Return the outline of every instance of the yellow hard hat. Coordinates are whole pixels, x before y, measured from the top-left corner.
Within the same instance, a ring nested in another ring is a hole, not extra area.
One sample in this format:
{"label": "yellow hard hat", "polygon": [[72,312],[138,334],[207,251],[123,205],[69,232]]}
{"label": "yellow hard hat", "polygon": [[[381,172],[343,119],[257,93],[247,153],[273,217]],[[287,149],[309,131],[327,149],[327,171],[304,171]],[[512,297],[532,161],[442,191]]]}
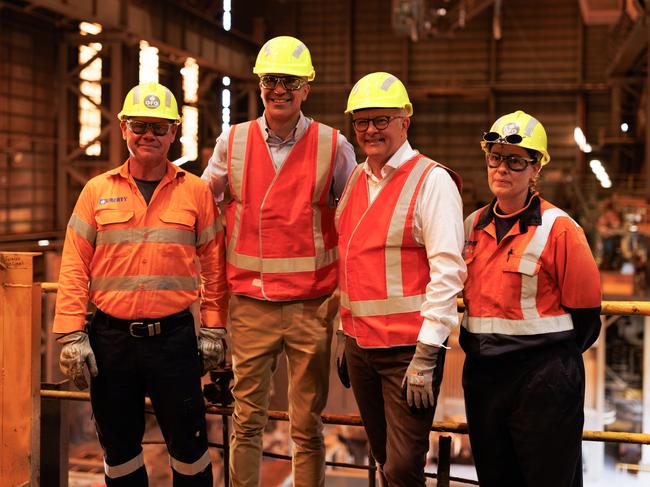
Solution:
{"label": "yellow hard hat", "polygon": [[282,74],[302,77],[306,77],[308,81],[312,81],[315,76],[315,72],[312,62],[310,53],[305,44],[298,39],[288,36],[279,36],[271,39],[265,43],[259,51],[253,71],[254,74],[262,75],[267,74]]}
{"label": "yellow hard hat", "polygon": [[146,82],[138,85],[131,89],[125,97],[122,110],[118,113],[118,119],[123,120],[128,117],[157,117],[181,122],[181,118],[179,114],[176,99],[170,90],[161,84],[154,82]]}
{"label": "yellow hard hat", "polygon": [[547,164],[550,160],[550,156],[547,150],[547,135],[543,126],[537,119],[520,110],[502,116],[494,122],[489,132],[485,133],[481,142],[481,147],[487,152],[489,144],[498,143],[514,145],[539,152],[542,156],[540,162],[542,166]]}
{"label": "yellow hard hat", "polygon": [[408,117],[413,114],[413,109],[405,87],[399,79],[390,73],[384,72],[375,72],[367,75],[360,79],[354,86],[349,95],[345,113],[349,113],[359,109],[372,108],[406,108]]}

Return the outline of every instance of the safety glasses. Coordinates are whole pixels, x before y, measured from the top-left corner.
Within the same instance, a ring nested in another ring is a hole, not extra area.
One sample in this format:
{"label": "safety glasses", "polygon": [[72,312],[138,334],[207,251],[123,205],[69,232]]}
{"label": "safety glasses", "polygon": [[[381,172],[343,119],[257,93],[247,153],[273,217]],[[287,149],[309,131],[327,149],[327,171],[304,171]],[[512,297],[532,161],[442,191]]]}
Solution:
{"label": "safety glasses", "polygon": [[497,153],[490,153],[486,152],[486,160],[488,167],[495,169],[499,167],[503,161],[511,171],[518,172],[524,171],[529,165],[535,164],[538,160],[511,155],[504,155]]}
{"label": "safety glasses", "polygon": [[382,130],[386,129],[392,120],[402,118],[406,118],[402,116],[378,116],[373,118],[360,118],[352,120],[352,124],[354,128],[357,132],[363,132],[367,131],[369,127],[371,122],[377,130]]}
{"label": "safety glasses", "polygon": [[520,134],[512,134],[505,136],[503,136],[497,132],[488,132],[483,134],[483,140],[488,143],[498,143],[516,145],[520,144],[522,142],[523,138]]}
{"label": "safety glasses", "polygon": [[146,133],[150,129],[155,136],[163,136],[168,134],[172,125],[175,124],[164,122],[159,122],[153,123],[134,120],[126,120],[126,124],[130,131],[137,135],[141,135]]}
{"label": "safety glasses", "polygon": [[275,89],[280,82],[287,91],[294,91],[299,89],[306,85],[307,81],[302,78],[294,76],[284,76],[264,75],[260,77],[260,84],[262,88],[269,89]]}

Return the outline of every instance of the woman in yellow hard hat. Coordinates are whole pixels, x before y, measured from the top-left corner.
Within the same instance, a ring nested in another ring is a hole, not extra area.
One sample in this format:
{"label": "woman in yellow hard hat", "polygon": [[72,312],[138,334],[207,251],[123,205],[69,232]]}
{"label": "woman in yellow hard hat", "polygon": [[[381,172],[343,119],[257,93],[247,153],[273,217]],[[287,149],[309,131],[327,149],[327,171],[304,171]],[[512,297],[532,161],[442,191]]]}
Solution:
{"label": "woman in yellow hard hat", "polygon": [[599,273],[582,229],[563,211],[541,198],[535,189],[535,182],[542,167],[550,161],[545,128],[537,119],[521,110],[500,117],[484,135],[481,144],[485,154],[488,182],[494,198],[490,204],[472,213],[465,221],[466,240],[463,255],[468,268],[468,276],[463,293],[466,309],[459,342],[466,353],[463,380],[470,441],[481,486],[573,487],[582,485],[581,445],[584,398],[584,368],[581,354],[597,339],[600,328],[600,288]]}

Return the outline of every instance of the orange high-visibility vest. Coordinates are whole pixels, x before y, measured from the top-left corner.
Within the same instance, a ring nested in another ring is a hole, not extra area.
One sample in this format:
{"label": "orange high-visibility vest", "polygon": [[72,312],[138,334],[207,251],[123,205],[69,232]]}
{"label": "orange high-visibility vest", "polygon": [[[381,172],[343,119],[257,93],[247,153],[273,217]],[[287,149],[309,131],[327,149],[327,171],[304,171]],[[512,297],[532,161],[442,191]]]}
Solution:
{"label": "orange high-visibility vest", "polygon": [[[198,298],[201,284],[201,317],[203,326],[226,326],[228,295],[225,275],[224,232],[217,218],[218,212],[208,186],[197,177],[167,162],[166,173],[156,189],[148,206],[130,175],[128,161],[121,166],[91,179],[81,193],[69,222],[63,251],[53,331],[59,334],[82,329],[89,298],[100,310],[119,319],[155,318],[169,316],[187,308]],[[201,275],[197,272],[196,258],[201,262]]]}
{"label": "orange high-visibility vest", "polygon": [[494,219],[482,228],[476,228],[482,215],[491,209],[485,207],[471,214],[465,221],[466,238],[464,257],[469,270],[463,293],[466,309],[461,331],[461,343],[467,354],[473,356],[490,357],[513,351],[535,347],[574,338],[574,328],[571,316],[564,308],[594,308],[600,306],[600,282],[598,270],[582,230],[565,212],[540,198],[541,225],[529,225],[523,234],[518,222],[497,245]]}
{"label": "orange high-visibility vest", "polygon": [[334,223],[335,208],[328,206],[328,196],[332,182],[338,130],[313,121],[306,132],[296,143],[280,168],[276,171],[259,125],[255,120],[231,127],[228,145],[228,179],[231,199],[226,206],[227,250],[227,268],[229,285],[232,293],[273,301],[282,301],[314,298],[332,293],[337,286],[337,238]]}
{"label": "orange high-visibility vest", "polygon": [[430,270],[425,247],[413,238],[413,218],[417,200],[424,180],[430,171],[437,166],[447,169],[460,189],[460,179],[458,175],[444,166],[418,154],[388,176],[388,180],[370,206],[365,172],[362,166],[358,167],[350,178],[337,210],[337,228],[339,232],[341,315],[344,333],[356,338],[358,345],[365,348],[376,348],[415,344],[423,321],[420,311],[426,296],[426,287],[430,279]]}

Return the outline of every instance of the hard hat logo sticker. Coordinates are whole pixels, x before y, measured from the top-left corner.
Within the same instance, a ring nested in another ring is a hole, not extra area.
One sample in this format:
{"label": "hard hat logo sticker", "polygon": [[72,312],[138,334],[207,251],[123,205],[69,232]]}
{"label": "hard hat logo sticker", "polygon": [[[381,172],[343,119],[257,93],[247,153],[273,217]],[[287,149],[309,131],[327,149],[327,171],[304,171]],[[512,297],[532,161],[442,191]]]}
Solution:
{"label": "hard hat logo sticker", "polygon": [[516,123],[509,123],[503,126],[503,135],[506,136],[514,134],[517,134],[519,131],[519,125]]}
{"label": "hard hat logo sticker", "polygon": [[144,104],[147,108],[154,109],[159,107],[160,105],[160,100],[157,96],[152,94],[153,95],[149,95],[144,98]]}

